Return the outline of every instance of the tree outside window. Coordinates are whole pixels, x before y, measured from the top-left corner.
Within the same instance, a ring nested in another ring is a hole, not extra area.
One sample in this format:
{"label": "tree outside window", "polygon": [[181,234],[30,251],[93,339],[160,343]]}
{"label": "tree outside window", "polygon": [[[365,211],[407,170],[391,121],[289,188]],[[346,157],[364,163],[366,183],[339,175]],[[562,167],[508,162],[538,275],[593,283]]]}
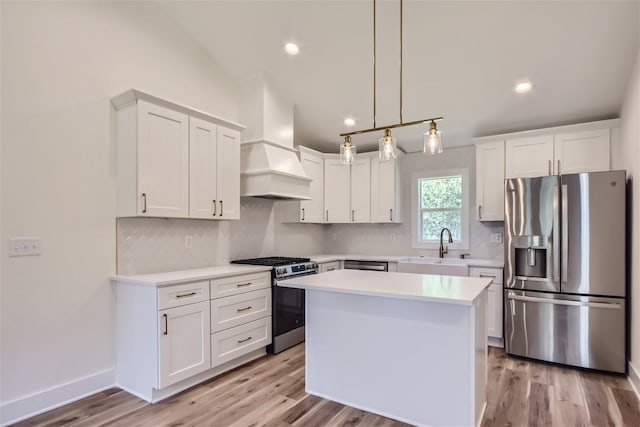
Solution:
{"label": "tree outside window", "polygon": [[447,227],[451,231],[454,241],[459,241],[461,238],[462,200],[462,175],[454,175],[456,176],[425,178],[419,179],[420,198],[421,204],[420,228],[422,241],[431,241],[440,239],[440,233],[443,227]]}

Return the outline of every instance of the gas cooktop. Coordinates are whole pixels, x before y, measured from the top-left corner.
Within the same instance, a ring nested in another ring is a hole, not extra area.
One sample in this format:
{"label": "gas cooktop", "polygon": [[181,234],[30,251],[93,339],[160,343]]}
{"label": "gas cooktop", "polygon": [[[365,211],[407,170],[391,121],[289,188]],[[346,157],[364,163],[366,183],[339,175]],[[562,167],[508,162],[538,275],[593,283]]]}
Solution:
{"label": "gas cooktop", "polygon": [[258,265],[271,266],[280,266],[294,264],[298,263],[309,262],[310,258],[284,257],[264,257],[262,258],[254,258],[250,259],[238,260],[231,261],[231,263],[242,264]]}

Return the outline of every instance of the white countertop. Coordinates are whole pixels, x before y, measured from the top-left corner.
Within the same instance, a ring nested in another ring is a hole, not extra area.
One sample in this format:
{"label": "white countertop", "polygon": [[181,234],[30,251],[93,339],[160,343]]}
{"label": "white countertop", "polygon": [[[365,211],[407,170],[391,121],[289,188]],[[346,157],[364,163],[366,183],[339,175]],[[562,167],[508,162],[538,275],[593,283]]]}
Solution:
{"label": "white countertop", "polygon": [[[420,256],[397,256],[385,255],[335,254],[326,254],[324,255],[312,255],[308,257],[312,260],[318,263],[323,263],[336,261],[353,260],[381,261],[384,262],[402,262],[409,258],[417,258]],[[504,268],[504,262],[500,261],[484,259],[476,259],[468,258],[463,260],[459,260],[470,267]],[[459,258],[452,258],[457,262]]]}
{"label": "white countertop", "polygon": [[408,273],[363,271],[359,270],[337,270],[329,272],[278,281],[278,286],[332,292],[391,298],[416,300],[449,304],[472,305],[475,300],[492,282],[492,278],[476,278],[452,276],[428,275]]}
{"label": "white countertop", "polygon": [[112,280],[122,283],[127,283],[160,287],[178,283],[212,279],[216,278],[246,274],[261,272],[270,271],[272,267],[266,266],[259,266],[236,264],[223,265],[204,268],[185,270],[129,276],[123,275],[116,275],[111,277]]}

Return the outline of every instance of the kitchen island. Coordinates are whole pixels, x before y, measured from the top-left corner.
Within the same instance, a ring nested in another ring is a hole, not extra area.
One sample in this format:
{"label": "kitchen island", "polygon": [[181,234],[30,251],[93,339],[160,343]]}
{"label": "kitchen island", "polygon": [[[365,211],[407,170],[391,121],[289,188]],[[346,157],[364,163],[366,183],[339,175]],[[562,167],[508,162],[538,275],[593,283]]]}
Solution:
{"label": "kitchen island", "polygon": [[306,289],[306,391],[311,394],[415,425],[450,425],[470,426],[479,424],[484,410],[487,369],[487,326],[486,321],[487,289],[492,279],[352,270],[340,270],[279,281],[278,286]]}

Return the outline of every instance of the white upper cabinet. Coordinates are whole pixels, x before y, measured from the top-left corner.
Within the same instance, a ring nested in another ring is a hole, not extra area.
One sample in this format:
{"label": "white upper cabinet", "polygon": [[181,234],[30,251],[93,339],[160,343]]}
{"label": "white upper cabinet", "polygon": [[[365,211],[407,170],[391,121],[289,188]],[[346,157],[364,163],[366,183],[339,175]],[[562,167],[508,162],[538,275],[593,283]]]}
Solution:
{"label": "white upper cabinet", "polygon": [[371,161],[371,220],[375,223],[400,223],[401,219],[400,176],[399,159],[388,161],[381,161],[375,156]]}
{"label": "white upper cabinet", "polygon": [[554,153],[555,161],[554,165],[556,174],[569,174],[587,172],[606,171],[610,169],[610,128],[589,131],[560,133],[554,135],[555,150]]}
{"label": "white upper cabinet", "polygon": [[543,135],[541,136],[507,139],[506,144],[505,174],[507,178],[539,177],[553,174],[554,139],[552,135]]}
{"label": "white upper cabinet", "polygon": [[300,202],[299,218],[301,222],[320,223],[324,222],[324,159],[322,155],[318,155],[305,151],[300,151],[300,160],[303,168],[307,176],[312,179],[310,186],[311,200],[304,200]]}
{"label": "white upper cabinet", "polygon": [[371,222],[371,158],[359,155],[350,166],[350,179],[351,222],[362,223],[367,223]]}
{"label": "white upper cabinet", "polygon": [[189,189],[188,175],[189,159],[189,128],[187,115],[139,100],[137,107],[138,111],[138,141],[137,154],[138,158],[137,179],[137,215],[148,216],[177,217],[188,217]]}
{"label": "white upper cabinet", "polygon": [[240,159],[239,132],[243,126],[145,94],[134,89],[111,99],[116,110],[117,128],[117,217],[142,216],[223,219],[239,219],[240,191]]}
{"label": "white upper cabinet", "polygon": [[504,221],[504,190],[505,168],[505,142],[501,140],[499,141],[476,144],[476,219],[480,221]]}
{"label": "white upper cabinet", "polygon": [[214,124],[195,118],[190,119],[190,181],[190,205],[189,209],[190,217],[199,218],[215,218],[217,214],[217,128]]}
{"label": "white upper cabinet", "polygon": [[350,169],[349,165],[342,164],[338,158],[325,158],[324,165],[325,189],[324,187],[325,222],[330,223],[346,223],[351,222],[350,197]]}
{"label": "white upper cabinet", "polygon": [[218,126],[217,135],[217,183],[218,219],[236,220],[240,218],[240,132],[222,126]]}

